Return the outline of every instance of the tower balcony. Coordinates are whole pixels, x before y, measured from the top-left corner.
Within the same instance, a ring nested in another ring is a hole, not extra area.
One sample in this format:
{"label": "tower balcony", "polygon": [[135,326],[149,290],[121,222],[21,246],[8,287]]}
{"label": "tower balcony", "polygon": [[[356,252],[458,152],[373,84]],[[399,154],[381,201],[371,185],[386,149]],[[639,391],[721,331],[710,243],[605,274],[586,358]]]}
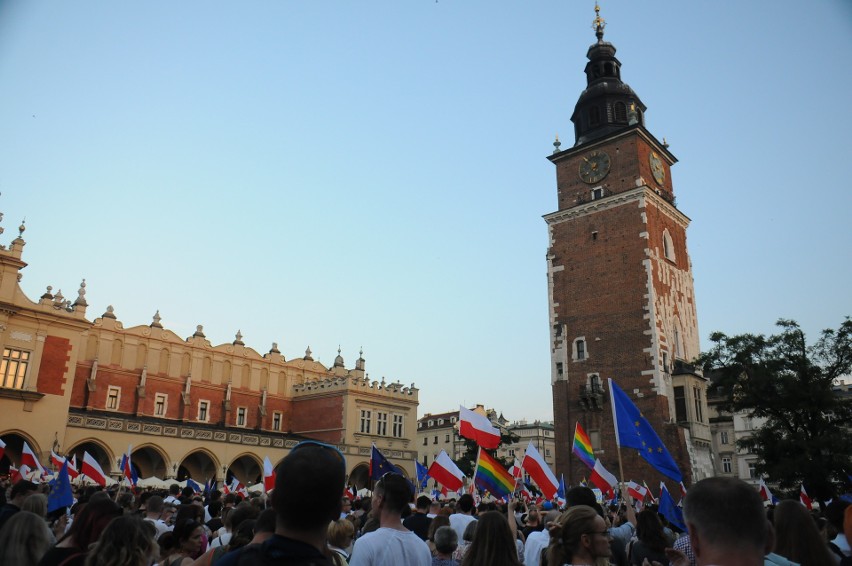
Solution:
{"label": "tower balcony", "polygon": [[590,410],[599,411],[604,408],[604,393],[600,384],[594,384],[590,385],[584,384],[580,388],[579,404],[583,410]]}

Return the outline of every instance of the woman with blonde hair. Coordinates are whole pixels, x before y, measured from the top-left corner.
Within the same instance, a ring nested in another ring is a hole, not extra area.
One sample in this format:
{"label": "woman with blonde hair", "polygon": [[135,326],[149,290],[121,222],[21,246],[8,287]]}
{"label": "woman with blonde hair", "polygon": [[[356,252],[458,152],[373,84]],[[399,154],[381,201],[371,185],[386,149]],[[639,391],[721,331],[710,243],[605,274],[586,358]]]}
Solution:
{"label": "woman with blonde hair", "polygon": [[355,532],[354,524],[346,518],[335,520],[330,522],[328,529],[328,535],[327,544],[333,561],[339,566],[347,566],[350,556],[347,550],[351,547]]}
{"label": "woman with blonde hair", "polygon": [[123,515],[111,521],[101,535],[98,541],[88,555],[84,566],[149,566],[158,557],[159,549],[154,539],[155,530],[152,525],[133,515]]}
{"label": "woman with blonde hair", "polygon": [[4,525],[0,532],[0,564],[7,565],[27,565],[38,564],[51,545],[52,536],[44,519],[36,514],[29,511],[22,510],[14,514]]}
{"label": "woman with blonde hair", "polygon": [[559,519],[556,525],[551,531],[551,540],[546,552],[547,565],[608,564],[611,555],[610,542],[610,535],[604,520],[591,506],[577,505],[570,508]]}

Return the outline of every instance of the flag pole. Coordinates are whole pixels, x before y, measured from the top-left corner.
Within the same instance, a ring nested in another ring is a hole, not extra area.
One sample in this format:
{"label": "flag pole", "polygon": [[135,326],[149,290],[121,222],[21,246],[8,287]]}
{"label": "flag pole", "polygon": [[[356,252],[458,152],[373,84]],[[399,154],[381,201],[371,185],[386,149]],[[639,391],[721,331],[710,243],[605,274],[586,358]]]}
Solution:
{"label": "flag pole", "polygon": [[469,487],[469,491],[475,488],[475,480],[479,464],[482,447],[477,444],[478,449],[476,462],[473,471],[471,482],[471,486]]}
{"label": "flag pole", "polygon": [[619,468],[619,490],[623,492],[624,476],[619,434],[616,410],[614,404],[615,403],[612,385],[612,378],[608,378],[611,404],[610,404],[615,436],[617,448],[617,452]]}

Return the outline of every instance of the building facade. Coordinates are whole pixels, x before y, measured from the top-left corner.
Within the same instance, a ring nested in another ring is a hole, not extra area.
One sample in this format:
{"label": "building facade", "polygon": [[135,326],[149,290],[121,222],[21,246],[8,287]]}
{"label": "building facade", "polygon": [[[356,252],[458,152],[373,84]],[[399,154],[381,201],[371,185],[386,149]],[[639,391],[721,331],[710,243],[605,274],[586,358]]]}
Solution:
{"label": "building facade", "polygon": [[112,306],[92,321],[88,321],[85,280],[73,302],[50,288],[35,302],[21,291],[24,240],[22,225],[19,237],[0,251],[0,347],[4,353],[0,373],[0,437],[6,444],[6,454],[0,462],[0,474],[18,462],[25,441],[46,465],[51,450],[61,455],[75,454],[79,463],[85,451],[92,455],[107,473],[115,475],[123,453],[132,446],[131,460],[140,477],[238,480],[251,485],[261,476],[264,456],[277,464],[300,439],[315,439],[337,445],[346,456],[350,483],[366,487],[372,443],[392,461],[413,475],[418,399],[416,386],[368,379],[362,354],[348,370],[340,353],[328,368],[313,359],[309,347],[304,357],[286,360],[275,344],[264,355],[244,344],[239,331],[232,343],[213,345],[205,336],[201,326],[186,340],[164,327],[158,311],[149,324],[125,328]]}
{"label": "building facade", "polygon": [[[604,22],[598,14],[594,22],[597,40],[588,50],[585,70],[587,86],[578,99],[571,119],[574,125],[575,144],[563,150],[558,139],[550,159],[556,168],[558,210],[544,216],[548,229],[547,267],[557,471],[573,484],[589,472],[570,451],[575,424],[579,422],[589,434],[597,457],[614,473],[619,469],[607,379],[615,380],[649,420],[683,472],[687,484],[712,474],[711,437],[706,405],[706,379],[687,362],[699,356],[699,334],[691,265],[687,250],[686,233],[690,220],[676,205],[671,169],[677,158],[645,128],[645,104],[621,78],[621,64],[615,56],[616,48],[604,39]],[[625,479],[647,480],[650,485],[662,478],[632,450],[622,450]]]}

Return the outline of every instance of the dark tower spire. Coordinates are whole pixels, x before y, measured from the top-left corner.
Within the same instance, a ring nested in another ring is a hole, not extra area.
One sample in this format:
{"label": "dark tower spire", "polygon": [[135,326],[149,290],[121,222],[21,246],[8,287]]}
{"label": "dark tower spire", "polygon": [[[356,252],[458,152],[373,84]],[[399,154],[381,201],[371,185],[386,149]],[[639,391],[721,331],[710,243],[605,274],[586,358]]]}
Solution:
{"label": "dark tower spire", "polygon": [[620,71],[621,64],[615,56],[616,48],[610,43],[603,40],[606,22],[600,15],[600,7],[596,2],[595,9],[596,15],[592,24],[597,39],[596,43],[589,47],[587,54],[589,61],[586,65],[587,87],[580,95],[571,118],[575,129],[575,147],[591,141],[631,127],[637,124],[644,125],[644,112],[646,108],[634,91],[625,83],[621,82]]}

